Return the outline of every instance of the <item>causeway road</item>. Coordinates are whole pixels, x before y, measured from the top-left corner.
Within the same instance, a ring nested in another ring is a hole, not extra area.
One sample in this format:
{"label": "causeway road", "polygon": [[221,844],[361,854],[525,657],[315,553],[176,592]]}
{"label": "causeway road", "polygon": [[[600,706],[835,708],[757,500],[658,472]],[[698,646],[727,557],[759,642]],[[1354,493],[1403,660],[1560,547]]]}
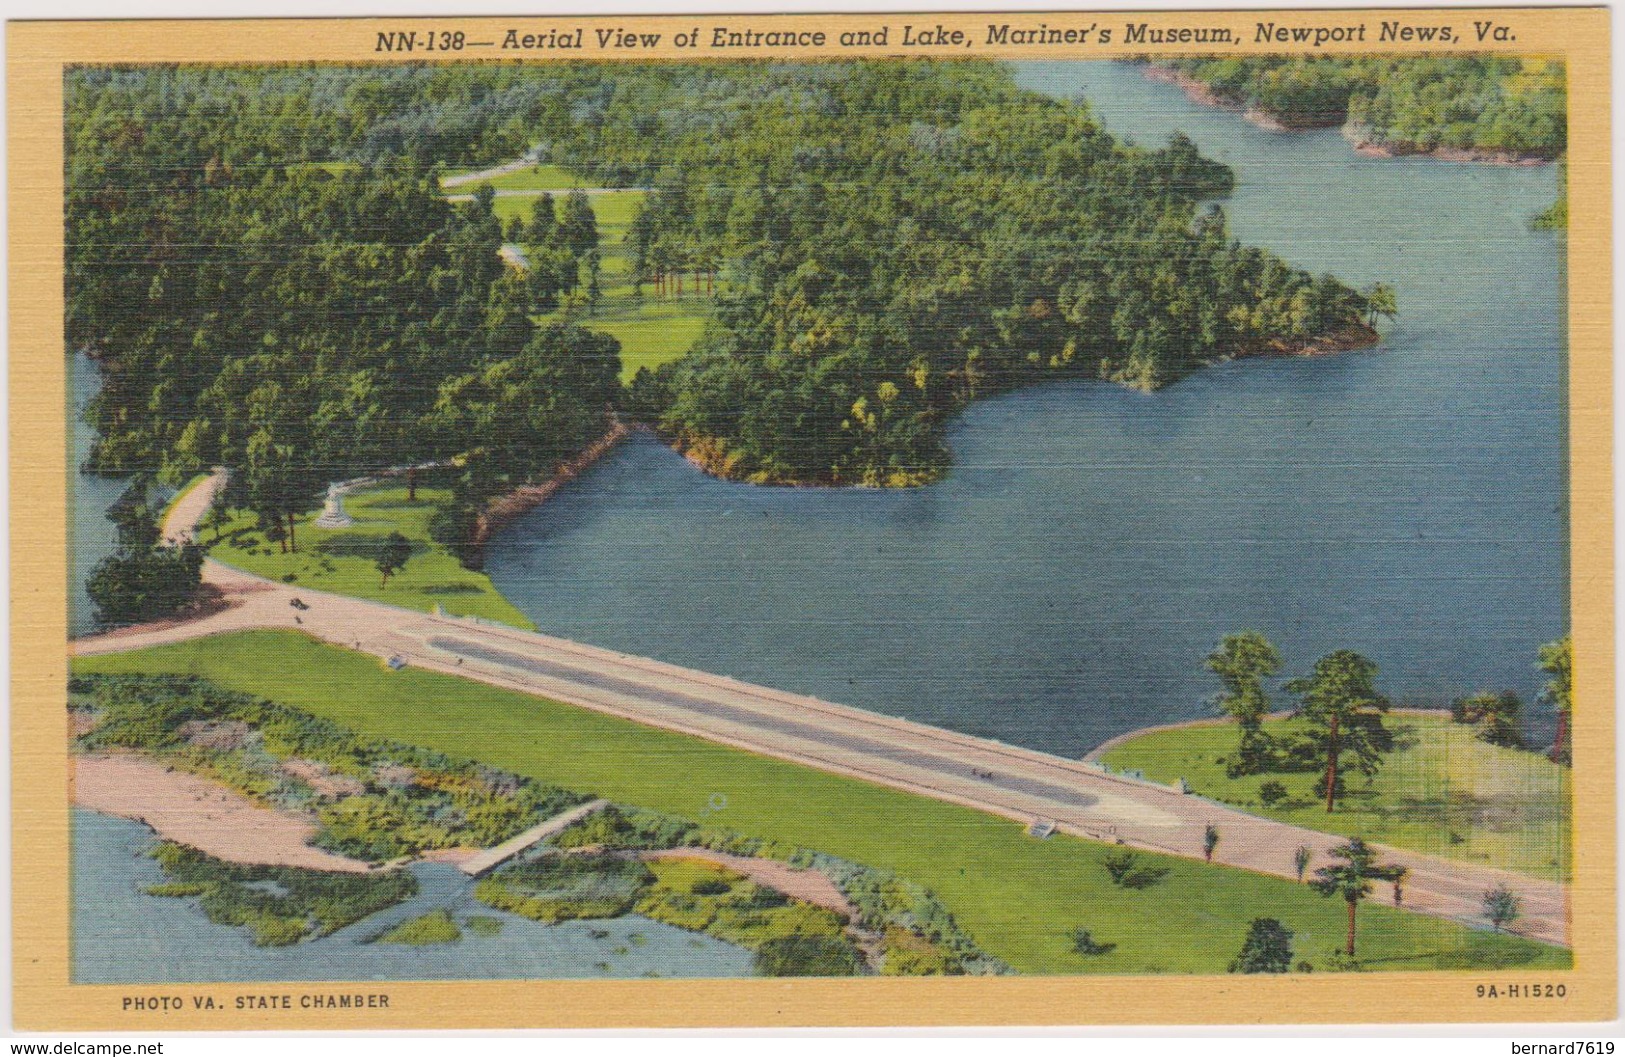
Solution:
{"label": "causeway road", "polygon": [[[1208,825],[1220,831],[1213,862],[1281,877],[1296,878],[1294,855],[1301,845],[1311,850],[1310,872],[1333,861],[1327,852],[1343,839],[1250,814],[1170,788],[1103,772],[1098,766],[584,644],[466,618],[428,614],[270,581],[209,560],[204,579],[220,591],[224,605],[198,619],[125,629],[72,642],[74,655],[120,652],[254,627],[296,629],[333,644],[433,670],[563,702],[757,753],[966,806],[1028,824],[1041,819],[1072,835],[1200,860]],[[1523,914],[1513,931],[1542,941],[1567,945],[1569,936],[1567,888],[1557,882],[1380,845],[1381,861],[1407,867],[1402,904],[1410,910],[1482,925],[1484,891],[1503,884],[1521,897]],[[195,488],[173,507],[162,531],[166,538],[181,539],[207,510],[218,476]],[[1391,886],[1379,882],[1369,898],[1390,902]],[[296,596],[309,608],[300,611],[289,605]]]}

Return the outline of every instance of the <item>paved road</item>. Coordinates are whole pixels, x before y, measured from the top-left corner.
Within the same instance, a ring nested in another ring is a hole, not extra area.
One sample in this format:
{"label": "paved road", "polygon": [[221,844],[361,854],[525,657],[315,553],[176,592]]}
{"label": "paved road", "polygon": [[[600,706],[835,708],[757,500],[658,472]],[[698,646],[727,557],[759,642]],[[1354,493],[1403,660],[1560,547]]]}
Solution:
{"label": "paved road", "polygon": [[[463,619],[416,613],[373,602],[282,585],[209,561],[204,575],[226,598],[227,608],[196,620],[75,640],[72,651],[82,655],[127,650],[228,631],[260,627],[296,627],[331,643],[571,704],[1028,822],[1043,819],[1072,834],[1193,858],[1201,857],[1205,828],[1214,825],[1222,838],[1213,861],[1268,874],[1295,877],[1294,854],[1299,845],[1312,849],[1311,870],[1330,861],[1326,852],[1341,839],[1251,815],[1155,784],[1105,774],[1093,765],[539,634]],[[1524,900],[1520,933],[1554,943],[1568,943],[1566,890],[1555,882],[1382,846],[1382,860],[1409,868],[1403,904],[1414,911],[1482,923],[1482,893],[1504,883]],[[185,519],[206,511],[214,484],[206,482],[178,504],[163,528],[167,538],[184,532]],[[299,613],[288,604],[296,595],[310,608]],[[1380,884],[1372,899],[1390,899],[1388,886]]]}

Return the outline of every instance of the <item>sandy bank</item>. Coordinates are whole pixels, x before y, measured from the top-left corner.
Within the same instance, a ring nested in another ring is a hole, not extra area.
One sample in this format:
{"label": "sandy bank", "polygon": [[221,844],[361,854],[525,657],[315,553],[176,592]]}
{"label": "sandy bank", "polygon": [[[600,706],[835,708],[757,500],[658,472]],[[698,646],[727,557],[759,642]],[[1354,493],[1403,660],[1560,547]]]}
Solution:
{"label": "sandy bank", "polygon": [[1354,322],[1326,334],[1304,339],[1274,339],[1254,344],[1239,350],[1229,358],[1234,359],[1285,357],[1313,357],[1331,355],[1373,346],[1381,342],[1381,335],[1376,329],[1361,322]]}
{"label": "sandy bank", "polygon": [[1411,143],[1395,142],[1377,143],[1368,128],[1353,123],[1343,126],[1342,135],[1356,153],[1363,156],[1380,158],[1423,157],[1446,162],[1525,167],[1549,165],[1552,159],[1497,150],[1440,146],[1428,147]]}
{"label": "sandy bank", "polygon": [[360,873],[369,872],[368,864],[313,848],[307,842],[317,832],[314,822],[301,815],[266,808],[220,785],[133,753],[75,755],[70,758],[73,802],[88,809],[145,823],[163,838],[184,844],[226,861],[247,864],[289,866],[317,870]]}

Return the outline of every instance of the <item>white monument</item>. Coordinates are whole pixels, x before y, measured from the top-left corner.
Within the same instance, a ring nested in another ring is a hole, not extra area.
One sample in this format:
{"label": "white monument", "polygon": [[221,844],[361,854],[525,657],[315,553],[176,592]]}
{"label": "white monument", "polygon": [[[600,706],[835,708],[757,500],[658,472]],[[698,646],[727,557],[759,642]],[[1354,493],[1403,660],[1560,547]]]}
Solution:
{"label": "white monument", "polygon": [[314,523],[316,527],[331,529],[349,527],[353,525],[353,521],[343,508],[342,499],[343,492],[337,483],[329,486],[324,506],[324,511]]}

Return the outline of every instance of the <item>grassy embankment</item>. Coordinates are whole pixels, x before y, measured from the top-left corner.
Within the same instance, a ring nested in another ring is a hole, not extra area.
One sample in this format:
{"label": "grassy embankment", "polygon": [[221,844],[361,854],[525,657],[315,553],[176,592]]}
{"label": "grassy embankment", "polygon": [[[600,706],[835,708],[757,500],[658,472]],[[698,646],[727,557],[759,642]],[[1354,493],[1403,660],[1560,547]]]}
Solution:
{"label": "grassy embankment", "polygon": [[[1395,713],[1388,722],[1402,746],[1387,759],[1368,787],[1359,775],[1350,779],[1348,796],[1328,815],[1311,773],[1268,774],[1229,779],[1220,760],[1235,751],[1237,732],[1229,723],[1150,731],[1112,748],[1101,760],[1115,769],[1139,769],[1153,780],[1170,782],[1184,776],[1197,793],[1305,828],[1351,836],[1546,878],[1569,880],[1571,866],[1568,833],[1569,771],[1538,754],[1490,745],[1476,738],[1471,727],[1453,722],[1444,714]],[[1260,785],[1277,780],[1288,789],[1288,799],[1268,808],[1260,804]],[[1283,732],[1291,721],[1279,719],[1266,723],[1267,731]]]}
{"label": "grassy embankment", "polygon": [[[430,612],[437,603],[453,615],[473,615],[529,630],[535,625],[498,593],[487,575],[466,569],[450,553],[430,539],[427,525],[439,506],[450,497],[447,490],[419,484],[416,501],[408,501],[405,483],[369,488],[346,496],[343,505],[355,523],[346,529],[322,529],[312,524],[321,511],[313,509],[296,527],[298,551],[284,554],[277,543],[266,540],[253,515],[238,510],[222,529],[219,543],[212,545],[211,555],[224,563],[273,580],[378,601],[410,609]],[[375,563],[378,549],[389,533],[398,531],[413,544],[413,556],[384,584]],[[205,545],[214,541],[214,530],[205,527],[196,534]]]}
{"label": "grassy embankment", "polygon": [[[392,738],[486,763],[615,800],[693,818],[714,802],[728,805],[708,820],[738,833],[820,850],[894,872],[931,888],[982,947],[1024,973],[1222,973],[1239,949],[1252,917],[1275,916],[1296,932],[1295,954],[1321,967],[1344,933],[1344,906],[1290,882],[1187,860],[1145,855],[1144,861],[1169,868],[1162,883],[1139,891],[1112,886],[1102,866],[1108,847],[1063,836],[1038,842],[1014,823],[982,813],[470,681],[411,669],[392,674],[372,658],[325,646],[292,632],[263,631],[212,637],[158,649],[74,660],[76,672],[188,672],[327,717],[364,735]],[[1386,907],[1373,900],[1360,911],[1360,956],[1371,969],[1483,968],[1492,966],[1561,967],[1570,964],[1567,951]],[[1070,933],[1080,926],[1118,947],[1107,955],[1074,954]]]}
{"label": "grassy embankment", "polygon": [[[589,200],[595,214],[600,235],[603,271],[601,303],[585,325],[615,337],[622,345],[622,380],[629,381],[641,366],[652,368],[681,357],[698,339],[710,310],[710,298],[686,293],[680,297],[657,296],[647,285],[641,298],[635,295],[630,279],[631,263],[625,243],[630,224],[645,196],[645,191],[629,189],[591,195]],[[511,172],[484,182],[499,190],[529,191],[552,190],[558,208],[570,188],[595,186],[580,182],[560,166],[544,165]],[[498,197],[492,206],[504,225],[513,217],[529,218],[536,198],[530,196]],[[452,194],[472,193],[479,184],[465,184],[447,191]]]}

